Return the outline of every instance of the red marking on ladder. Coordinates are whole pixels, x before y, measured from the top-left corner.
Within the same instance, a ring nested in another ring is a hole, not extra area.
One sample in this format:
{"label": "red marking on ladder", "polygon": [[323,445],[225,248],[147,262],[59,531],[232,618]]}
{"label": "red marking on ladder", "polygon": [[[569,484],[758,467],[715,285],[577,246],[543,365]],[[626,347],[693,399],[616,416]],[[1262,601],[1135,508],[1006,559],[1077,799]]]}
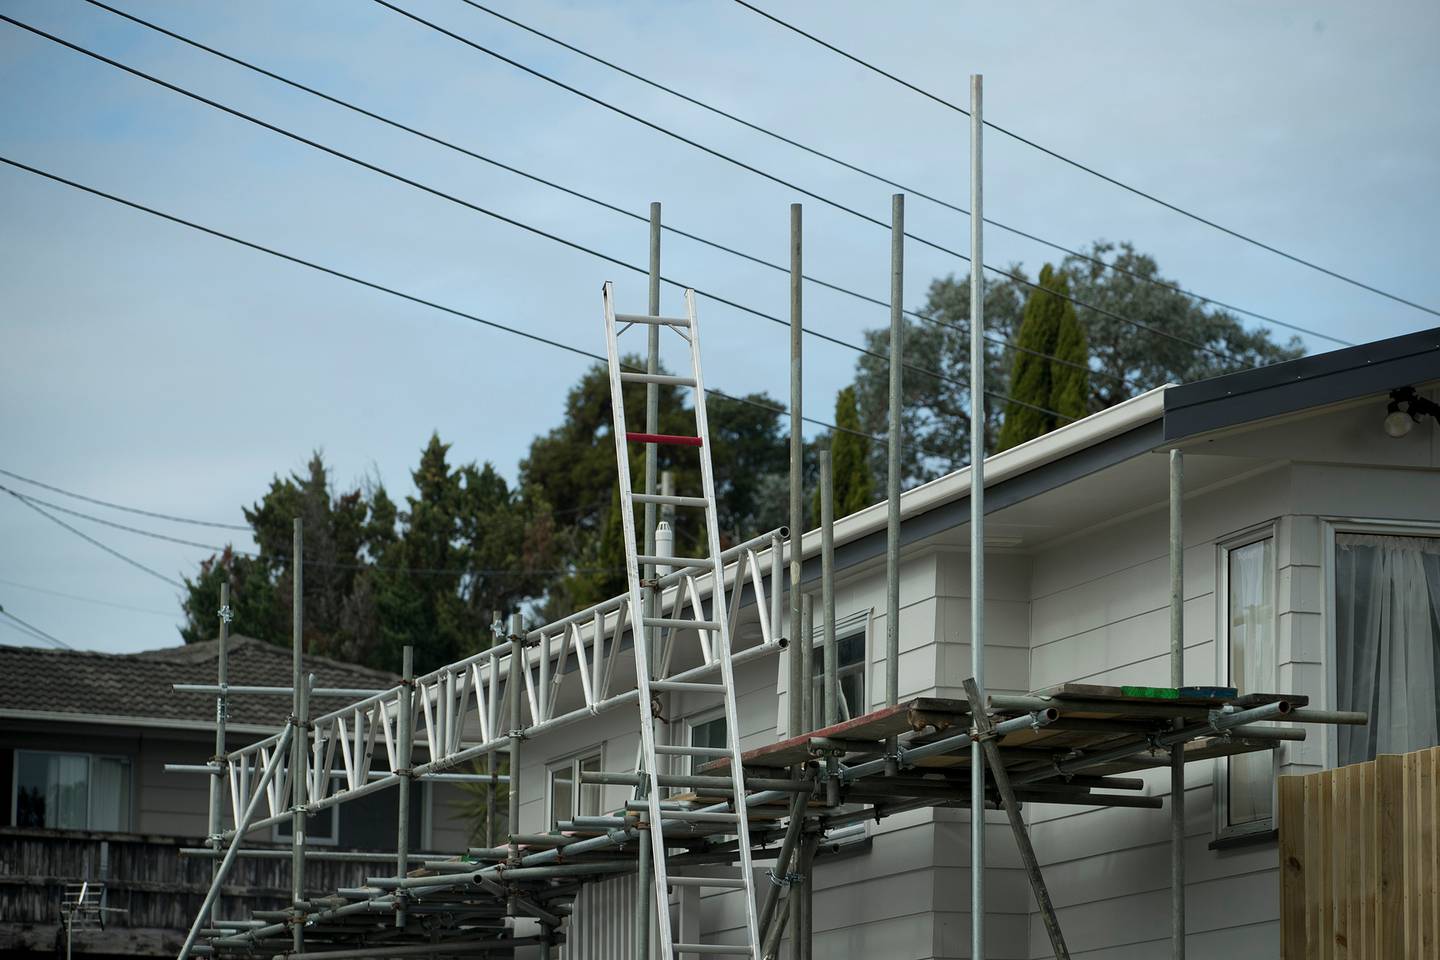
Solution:
{"label": "red marking on ladder", "polygon": [[703,445],[702,438],[695,436],[650,434],[646,433],[626,432],[627,441],[643,443],[649,443],[699,447]]}

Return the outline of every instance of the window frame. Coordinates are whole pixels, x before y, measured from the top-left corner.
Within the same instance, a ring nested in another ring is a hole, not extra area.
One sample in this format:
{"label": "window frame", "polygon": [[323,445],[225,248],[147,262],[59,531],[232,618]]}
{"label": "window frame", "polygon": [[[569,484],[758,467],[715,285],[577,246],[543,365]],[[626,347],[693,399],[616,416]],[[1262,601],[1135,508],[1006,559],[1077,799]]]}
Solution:
{"label": "window frame", "polygon": [[[1440,538],[1440,522],[1431,521],[1331,516],[1323,516],[1319,518],[1321,539],[1322,613],[1325,629],[1324,693],[1327,709],[1337,709],[1338,699],[1338,644],[1335,614],[1338,608],[1336,586],[1337,573],[1336,534],[1368,534],[1384,536]],[[1329,725],[1321,725],[1324,768],[1331,769],[1338,767],[1338,737]]]}
{"label": "window frame", "polygon": [[[22,754],[37,754],[49,756],[74,756],[87,758],[86,784],[86,827],[44,827],[27,829],[75,830],[96,833],[119,833],[126,834],[135,832],[136,793],[136,763],[130,755],[115,753],[99,753],[75,750],[60,750],[45,748],[15,747],[12,751],[11,789],[10,794],[10,823],[18,827],[18,798],[20,786],[20,763]],[[93,776],[93,764],[96,759],[118,760],[126,766],[125,804],[126,810],[125,822],[118,830],[101,830],[90,825],[91,795]]]}
{"label": "window frame", "polygon": [[564,819],[572,819],[579,814],[578,810],[581,796],[580,765],[585,761],[593,759],[599,761],[600,769],[604,770],[604,742],[573,753],[560,759],[547,762],[545,766],[545,793],[546,829],[553,829],[557,819],[554,808],[553,774],[568,767],[572,781],[572,809]]}
{"label": "window frame", "polygon": [[[686,717],[684,721],[685,729],[685,746],[696,746],[695,739],[695,727],[706,725],[718,721],[726,720],[723,706],[711,709],[697,712]],[[701,758],[693,756],[688,757],[689,765],[688,773],[693,775],[696,767]]]}
{"label": "window frame", "polygon": [[[869,712],[872,661],[871,660],[874,606],[836,619],[836,647],[843,641],[857,636],[861,637],[861,651],[858,661],[837,668],[837,692],[843,697],[841,678],[850,675],[859,675],[861,703],[857,714],[854,704],[842,704],[841,721],[846,720],[845,707],[850,709],[850,718]],[[824,662],[823,651],[824,625],[822,621],[812,628],[812,674],[810,679],[812,691],[812,729],[823,729],[823,702]]]}
{"label": "window frame", "polygon": [[[1272,543],[1272,565],[1270,571],[1272,595],[1272,628],[1275,638],[1275,652],[1272,669],[1277,686],[1279,671],[1280,562],[1280,524],[1276,518],[1243,529],[1216,541],[1216,637],[1217,676],[1223,686],[1235,686],[1231,678],[1230,633],[1230,556],[1233,551],[1268,540]],[[1216,840],[1270,833],[1275,829],[1276,785],[1280,764],[1280,751],[1271,751],[1271,813],[1269,817],[1242,824],[1231,824],[1229,811],[1230,757],[1216,758],[1213,777],[1215,822],[1214,831]]]}

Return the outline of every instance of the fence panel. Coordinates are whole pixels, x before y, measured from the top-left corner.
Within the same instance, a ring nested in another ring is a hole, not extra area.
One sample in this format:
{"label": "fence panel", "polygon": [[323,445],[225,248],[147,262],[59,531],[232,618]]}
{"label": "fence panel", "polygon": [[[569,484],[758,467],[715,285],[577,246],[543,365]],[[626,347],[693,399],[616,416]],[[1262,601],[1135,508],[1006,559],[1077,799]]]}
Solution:
{"label": "fence panel", "polygon": [[1286,960],[1385,960],[1440,957],[1440,746],[1403,755],[1380,755],[1375,761],[1306,775],[1280,777],[1278,789],[1282,957]]}

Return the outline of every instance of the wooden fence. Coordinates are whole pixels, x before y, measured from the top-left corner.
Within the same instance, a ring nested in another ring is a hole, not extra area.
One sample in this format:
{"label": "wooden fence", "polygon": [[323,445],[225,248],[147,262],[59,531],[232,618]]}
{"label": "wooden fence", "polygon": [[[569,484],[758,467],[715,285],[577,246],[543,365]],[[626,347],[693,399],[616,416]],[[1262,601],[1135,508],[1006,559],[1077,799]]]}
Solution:
{"label": "wooden fence", "polygon": [[1383,755],[1370,762],[1279,780],[1279,851],[1281,863],[1281,943],[1283,960],[1363,960],[1440,959],[1440,747],[1402,755]]}

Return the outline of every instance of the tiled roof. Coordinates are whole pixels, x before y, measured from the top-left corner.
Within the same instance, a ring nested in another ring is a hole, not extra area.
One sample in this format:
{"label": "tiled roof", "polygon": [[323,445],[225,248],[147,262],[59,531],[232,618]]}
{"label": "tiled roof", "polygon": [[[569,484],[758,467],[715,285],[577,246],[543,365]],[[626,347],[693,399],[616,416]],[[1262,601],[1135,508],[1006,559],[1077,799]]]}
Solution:
{"label": "tiled roof", "polygon": [[[117,654],[7,646],[0,646],[0,711],[19,710],[50,713],[207,723],[214,717],[213,695],[175,692],[170,688],[173,683],[215,683],[218,640],[196,644],[130,654]],[[228,647],[228,681],[234,685],[290,686],[292,664],[290,649],[243,636],[231,636]],[[305,656],[305,672],[316,674],[316,686],[379,690],[395,685],[398,676],[317,656]],[[230,723],[278,727],[290,714],[290,698],[270,695],[231,695]],[[339,708],[357,698],[316,698],[312,702],[312,715]]]}

